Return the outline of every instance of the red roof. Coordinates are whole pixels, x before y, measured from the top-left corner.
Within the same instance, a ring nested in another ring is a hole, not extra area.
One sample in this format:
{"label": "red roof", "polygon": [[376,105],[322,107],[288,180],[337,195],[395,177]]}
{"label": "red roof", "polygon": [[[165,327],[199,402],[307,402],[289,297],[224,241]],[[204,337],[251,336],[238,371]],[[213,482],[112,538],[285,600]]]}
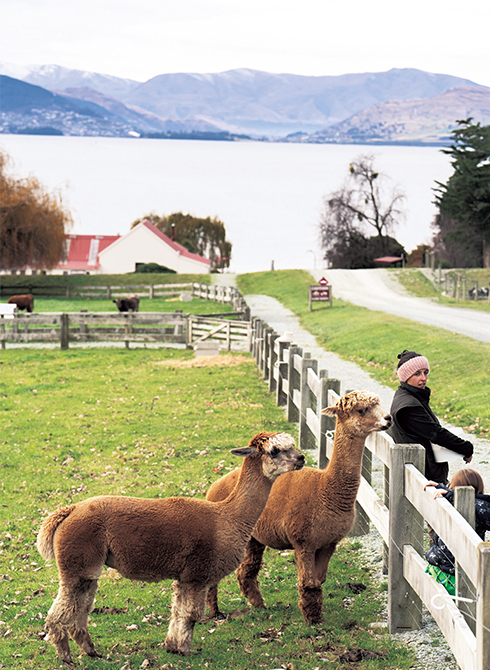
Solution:
{"label": "red roof", "polygon": [[78,235],[70,234],[65,236],[65,240],[67,253],[67,258],[65,262],[61,262],[56,269],[71,270],[94,270],[99,267],[98,254],[104,249],[121,237],[117,235],[110,236],[106,235]]}
{"label": "red roof", "polygon": [[149,220],[145,219],[140,223],[143,225],[181,255],[188,258],[198,261],[207,265],[210,265],[211,261],[197,254],[195,254],[189,251],[182,245],[176,242],[170,238],[161,231],[153,224]]}
{"label": "red roof", "polygon": [[375,261],[373,262],[386,263],[391,263],[399,261],[403,261],[403,256],[398,257],[392,256],[383,256],[385,257],[381,257],[373,259]]}

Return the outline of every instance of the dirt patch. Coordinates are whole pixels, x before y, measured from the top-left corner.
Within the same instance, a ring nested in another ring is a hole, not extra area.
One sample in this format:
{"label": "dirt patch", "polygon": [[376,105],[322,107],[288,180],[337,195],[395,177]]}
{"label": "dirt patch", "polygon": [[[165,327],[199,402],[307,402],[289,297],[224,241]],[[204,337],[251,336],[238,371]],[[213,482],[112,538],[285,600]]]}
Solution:
{"label": "dirt patch", "polygon": [[206,356],[200,356],[192,359],[184,360],[168,360],[155,362],[156,365],[160,365],[165,367],[180,368],[222,367],[230,367],[240,365],[251,360],[248,357],[231,354],[224,354],[226,355]]}

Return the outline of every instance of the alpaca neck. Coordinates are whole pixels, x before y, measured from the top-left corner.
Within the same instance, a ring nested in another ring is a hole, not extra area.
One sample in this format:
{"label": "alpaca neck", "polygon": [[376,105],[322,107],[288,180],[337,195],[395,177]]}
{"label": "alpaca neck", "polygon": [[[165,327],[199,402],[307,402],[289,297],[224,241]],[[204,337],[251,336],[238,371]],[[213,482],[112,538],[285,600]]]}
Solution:
{"label": "alpaca neck", "polygon": [[324,471],[324,476],[329,487],[335,487],[336,496],[341,498],[345,504],[354,504],[360,484],[361,476],[363,455],[366,435],[361,435],[350,432],[345,426],[337,422],[335,433],[333,452],[328,466]]}
{"label": "alpaca neck", "polygon": [[245,533],[251,533],[267,503],[273,482],[268,479],[263,475],[261,458],[255,457],[247,457],[244,461],[241,468],[238,480],[233,490],[223,504],[226,509],[227,513],[233,516],[234,520]]}

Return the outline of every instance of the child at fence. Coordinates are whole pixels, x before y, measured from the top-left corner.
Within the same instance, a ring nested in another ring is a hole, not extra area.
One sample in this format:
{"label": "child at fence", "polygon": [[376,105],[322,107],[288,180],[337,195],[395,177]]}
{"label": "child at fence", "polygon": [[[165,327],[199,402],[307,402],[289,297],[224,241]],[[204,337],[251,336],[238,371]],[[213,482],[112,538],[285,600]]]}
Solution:
{"label": "child at fence", "polygon": [[[434,498],[444,495],[450,504],[454,504],[454,488],[458,486],[472,486],[475,490],[475,530],[482,540],[485,541],[485,532],[490,529],[490,495],[484,495],[484,483],[482,477],[475,469],[465,468],[456,472],[452,478],[449,486],[431,481],[425,485],[424,490],[430,486],[436,487]],[[438,535],[434,532],[433,543],[425,555],[429,565],[425,571],[434,576],[438,582],[442,583],[451,595],[455,595],[455,558],[444,542]]]}
{"label": "child at fence", "polygon": [[425,450],[425,475],[427,479],[432,480],[446,484],[448,480],[449,466],[448,462],[437,462],[432,449],[432,443],[446,448],[459,454],[467,464],[472,460],[473,448],[472,443],[459,437],[443,427],[429,405],[431,390],[426,384],[429,372],[429,363],[426,357],[412,351],[404,350],[398,357],[399,361],[396,371],[400,384],[394,395],[390,412],[393,419],[393,425],[389,432],[397,444],[421,444]]}

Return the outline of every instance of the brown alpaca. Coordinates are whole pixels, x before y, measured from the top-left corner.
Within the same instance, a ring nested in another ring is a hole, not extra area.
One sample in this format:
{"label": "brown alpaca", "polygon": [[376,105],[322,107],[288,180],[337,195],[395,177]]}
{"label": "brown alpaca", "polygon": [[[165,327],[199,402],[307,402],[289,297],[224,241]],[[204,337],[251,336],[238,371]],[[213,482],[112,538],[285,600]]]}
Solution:
{"label": "brown alpaca", "polygon": [[[254,530],[248,546],[245,558],[237,570],[237,576],[242,593],[255,607],[263,607],[264,603],[257,580],[262,564],[262,557],[266,546],[279,550],[294,549],[299,582],[300,608],[309,624],[321,621],[323,599],[321,586],[325,580],[330,560],[340,540],[347,535],[353,524],[355,516],[355,503],[361,476],[362,457],[366,438],[370,432],[389,429],[392,418],[381,409],[378,395],[364,392],[353,392],[339,399],[335,406],[323,409],[321,413],[336,416],[336,428],[332,457],[325,471],[306,467],[300,472],[288,473],[274,484],[267,504]],[[207,500],[217,501],[224,499],[235,484],[239,472],[233,471],[214,483],[207,494]],[[219,616],[216,584],[208,592],[208,603],[212,616]]]}
{"label": "brown alpaca", "polygon": [[166,644],[167,652],[188,654],[191,648],[194,626],[204,612],[208,588],[235,570],[242,560],[253,529],[267,501],[273,482],[278,476],[304,466],[304,456],[296,450],[293,438],[289,434],[261,432],[253,437],[248,447],[230,450],[235,455],[245,457],[231,494],[219,503],[193,498],[146,499],[117,496],[99,496],[61,509],[50,515],[42,524],[37,541],[38,550],[45,559],[56,559],[60,581],[59,592],[46,618],[46,626],[49,636],[62,660],[68,664],[72,663],[69,645],[69,635],[90,656],[98,656],[88,631],[88,615],[92,608],[99,578],[105,565],[116,569],[126,578],[143,581],[174,579],[172,610]]}

